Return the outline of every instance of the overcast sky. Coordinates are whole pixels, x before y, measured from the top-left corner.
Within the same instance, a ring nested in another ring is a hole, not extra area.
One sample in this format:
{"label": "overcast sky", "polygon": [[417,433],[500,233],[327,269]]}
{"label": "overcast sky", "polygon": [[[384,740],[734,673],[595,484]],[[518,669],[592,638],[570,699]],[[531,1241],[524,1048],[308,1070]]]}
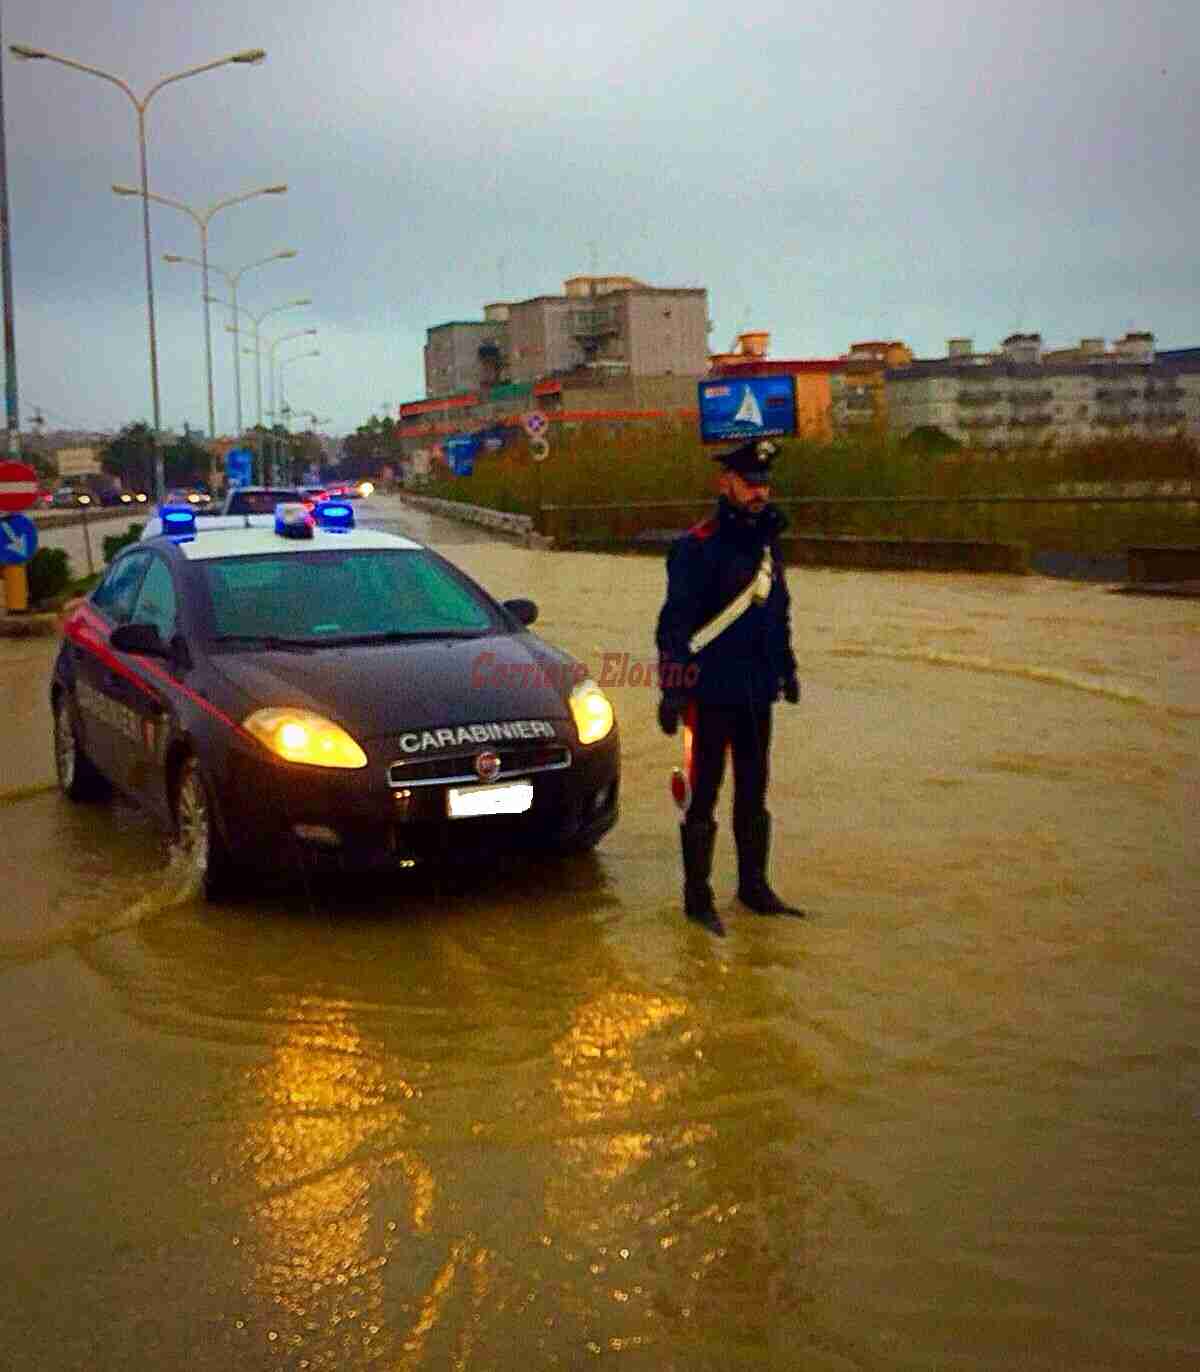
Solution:
{"label": "overcast sky", "polygon": [[[197,207],[283,181],[290,191],[220,211],[210,221],[209,260],[232,271],[287,247],[300,255],[246,272],[238,301],[254,314],[304,295],[314,303],[268,317],[264,337],[315,327],[318,332],[278,346],[288,400],[338,433],[423,392],[422,346],[429,326],[480,317],[484,303],[558,292],[570,274],[628,273],[658,285],[707,287],[715,351],[746,326],[770,330],[772,357],[838,356],[856,339],[903,338],[922,356],[942,355],[951,335],[991,347],[1013,330],[1040,331],[1049,347],[1146,328],[1163,348],[1200,344],[1200,6],[1193,0],[806,0],[763,0],[742,10],[711,0],[607,0],[607,4],[518,0],[359,0],[351,6],[303,1],[0,0],[21,421],[40,406],[50,425],[108,428],[151,415],[141,205],[112,195],[112,182],[138,183],[136,112],[116,86],[53,63],[15,60],[6,44],[20,42],[122,75],[140,96],[162,77],[251,46],[268,50],[263,65],[225,67],[163,88],[148,106],[150,190]],[[161,262],[164,251],[199,257],[199,229],[184,213],[154,206],[151,217],[164,427],[206,427],[203,321],[199,270]],[[226,310],[212,310],[217,431],[234,425],[233,357]],[[255,418],[254,358],[242,367],[244,418]]]}

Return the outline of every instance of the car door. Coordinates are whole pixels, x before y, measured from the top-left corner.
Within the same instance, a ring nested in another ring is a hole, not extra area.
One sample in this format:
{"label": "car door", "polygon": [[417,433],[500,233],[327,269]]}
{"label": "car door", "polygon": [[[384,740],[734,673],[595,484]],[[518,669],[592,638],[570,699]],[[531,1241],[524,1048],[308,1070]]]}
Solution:
{"label": "car door", "polygon": [[[117,652],[117,657],[126,671],[119,674],[113,689],[120,706],[123,745],[118,752],[116,783],[164,820],[166,816],[166,788],[163,773],[169,722],[171,664],[167,660]],[[127,622],[154,625],[163,644],[170,646],[178,630],[178,595],[168,561],[159,553],[153,553],[139,586]]]}
{"label": "car door", "polygon": [[75,620],[79,628],[71,633],[75,676],[74,691],[85,753],[105,776],[120,785],[124,754],[122,714],[124,692],[120,687],[122,666],[109,641],[112,629],[127,621],[150,560],[150,552],[137,550],[126,553],[116,559]]}

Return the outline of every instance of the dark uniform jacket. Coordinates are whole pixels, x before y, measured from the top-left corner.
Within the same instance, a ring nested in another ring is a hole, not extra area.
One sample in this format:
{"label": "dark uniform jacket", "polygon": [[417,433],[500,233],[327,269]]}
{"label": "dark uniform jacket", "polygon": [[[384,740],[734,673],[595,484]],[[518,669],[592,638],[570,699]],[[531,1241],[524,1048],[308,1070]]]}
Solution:
{"label": "dark uniform jacket", "polygon": [[[752,521],[722,498],[715,514],[676,540],[668,553],[668,595],[659,617],[656,639],[660,657],[661,683],[667,695],[682,695],[704,704],[761,706],[778,699],[784,680],[795,677],[796,665],[791,646],[790,605],[778,539],[787,519],[770,504]],[[763,603],[753,603],[741,616],[694,656],[689,650],[689,639],[748,586],[760,567],[764,546],[770,546],[773,563],[771,591]]]}

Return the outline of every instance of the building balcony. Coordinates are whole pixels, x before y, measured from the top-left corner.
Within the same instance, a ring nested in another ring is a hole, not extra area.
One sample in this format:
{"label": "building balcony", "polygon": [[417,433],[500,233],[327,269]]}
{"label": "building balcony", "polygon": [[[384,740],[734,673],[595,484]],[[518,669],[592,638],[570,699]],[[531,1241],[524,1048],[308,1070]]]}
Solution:
{"label": "building balcony", "polygon": [[1143,422],[1143,413],[1131,409],[1119,410],[1108,409],[1097,413],[1094,417],[1094,424],[1106,427],[1133,427]]}
{"label": "building balcony", "polygon": [[1015,407],[1028,408],[1044,405],[1052,400],[1053,396],[1052,390],[1048,388],[1042,389],[1020,389],[1011,391],[1006,398]]}
{"label": "building balcony", "polygon": [[963,417],[958,421],[960,426],[966,429],[975,429],[986,430],[1002,426],[1007,422],[1005,416],[993,415],[972,415]]}
{"label": "building balcony", "polygon": [[597,341],[620,333],[618,316],[610,309],[574,310],[570,317],[570,332],[572,337],[582,340]]}
{"label": "building balcony", "polygon": [[1095,400],[1100,403],[1125,403],[1139,397],[1140,393],[1136,388],[1124,386],[1102,387],[1096,389],[1094,393]]}
{"label": "building balcony", "polygon": [[1049,412],[1038,412],[1034,413],[1026,413],[1013,416],[1010,422],[1013,427],[1022,428],[1044,428],[1054,424],[1054,416]]}
{"label": "building balcony", "polygon": [[960,407],[973,408],[994,405],[1005,398],[1003,393],[990,387],[986,389],[982,388],[961,389],[957,397],[957,403]]}

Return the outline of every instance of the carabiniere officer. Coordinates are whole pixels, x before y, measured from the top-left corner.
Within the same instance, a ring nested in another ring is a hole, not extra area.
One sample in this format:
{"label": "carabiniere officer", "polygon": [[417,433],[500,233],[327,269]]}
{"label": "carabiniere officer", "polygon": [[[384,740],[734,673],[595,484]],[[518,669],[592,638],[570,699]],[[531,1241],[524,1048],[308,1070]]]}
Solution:
{"label": "carabiniere officer", "polygon": [[674,790],[683,815],[680,827],[686,916],[721,937],[726,930],[714,906],[710,877],[717,830],[714,812],[724,773],[726,749],[732,753],[734,778],[733,827],[738,863],[738,899],[751,910],[762,915],[804,915],[773,892],[766,875],[772,821],[766,807],[773,703],[781,697],[794,705],[801,696],[790,638],[790,604],[778,540],[787,519],[770,501],[770,467],[778,451],[774,442],[759,439],[715,456],[721,469],[717,511],[673,543],[667,560],[668,588],[657,626],[662,693],[658,714],[660,727],[672,736],[683,721],[685,767],[676,773]]}

